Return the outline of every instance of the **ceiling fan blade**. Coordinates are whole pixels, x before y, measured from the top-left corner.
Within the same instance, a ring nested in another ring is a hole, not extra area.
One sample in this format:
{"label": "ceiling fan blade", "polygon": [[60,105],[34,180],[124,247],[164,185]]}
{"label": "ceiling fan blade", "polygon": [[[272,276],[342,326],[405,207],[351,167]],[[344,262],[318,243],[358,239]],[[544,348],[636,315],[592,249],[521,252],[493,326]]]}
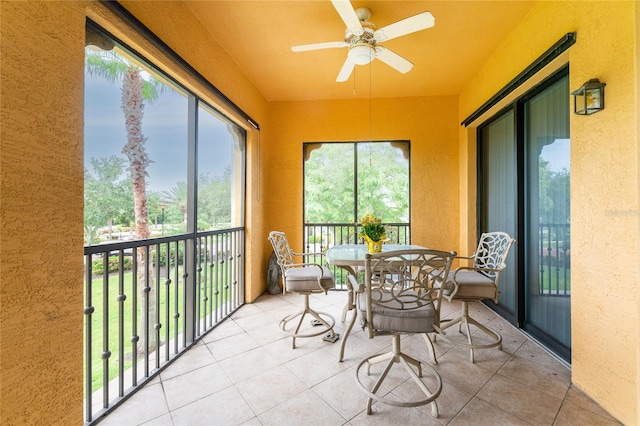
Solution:
{"label": "ceiling fan blade", "polygon": [[363,29],[359,19],[356,14],[354,9],[349,0],[331,0],[334,7],[349,30],[356,35],[360,35],[363,34]]}
{"label": "ceiling fan blade", "polygon": [[336,79],[336,82],[343,82],[347,80],[351,74],[355,66],[355,63],[353,62],[347,57],[347,58],[342,67]]}
{"label": "ceiling fan blade", "polygon": [[331,48],[337,48],[346,47],[347,43],[343,41],[337,41],[333,42],[328,42],[309,44],[290,47],[293,52],[298,52],[315,50]]}
{"label": "ceiling fan blade", "polygon": [[374,32],[374,38],[377,42],[381,42],[402,36],[408,34],[432,27],[435,25],[435,19],[431,13],[427,11],[402,20],[379,29]]}
{"label": "ceiling fan blade", "polygon": [[376,46],[376,58],[400,72],[404,74],[410,71],[413,67],[413,63],[392,51],[381,46]]}

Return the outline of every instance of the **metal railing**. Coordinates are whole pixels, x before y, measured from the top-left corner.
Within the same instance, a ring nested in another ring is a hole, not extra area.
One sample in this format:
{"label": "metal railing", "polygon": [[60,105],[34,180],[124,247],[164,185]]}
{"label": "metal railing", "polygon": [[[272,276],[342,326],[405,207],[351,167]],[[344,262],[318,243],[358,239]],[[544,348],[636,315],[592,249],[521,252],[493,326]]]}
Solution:
{"label": "metal railing", "polygon": [[539,226],[539,254],[538,289],[540,295],[554,295],[569,296],[571,288],[570,271],[571,267],[570,256],[570,224],[549,224],[541,223]]}
{"label": "metal railing", "polygon": [[[352,223],[304,223],[304,245],[306,253],[324,253],[329,248],[336,245],[345,244],[364,244],[363,240],[358,234],[360,226]],[[389,243],[398,244],[410,244],[410,224],[406,223],[384,223]],[[334,266],[330,266],[336,281],[336,289],[342,290],[346,290],[347,273],[342,269]],[[321,259],[316,259],[311,257],[306,261],[325,263],[324,255]]]}
{"label": "metal railing", "polygon": [[85,422],[90,424],[118,405],[196,342],[200,338],[244,304],[244,228],[235,228],[226,230],[165,237],[85,247],[84,253],[85,261]]}

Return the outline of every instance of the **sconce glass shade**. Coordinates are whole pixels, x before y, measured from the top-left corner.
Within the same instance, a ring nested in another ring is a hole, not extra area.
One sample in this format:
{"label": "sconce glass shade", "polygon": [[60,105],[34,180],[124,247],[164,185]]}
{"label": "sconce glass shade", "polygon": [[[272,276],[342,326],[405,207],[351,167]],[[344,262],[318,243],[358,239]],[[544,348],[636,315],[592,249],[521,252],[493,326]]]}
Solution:
{"label": "sconce glass shade", "polygon": [[574,113],[578,115],[589,115],[604,109],[604,87],[607,83],[602,83],[597,79],[589,79],[583,86],[571,93],[574,98]]}

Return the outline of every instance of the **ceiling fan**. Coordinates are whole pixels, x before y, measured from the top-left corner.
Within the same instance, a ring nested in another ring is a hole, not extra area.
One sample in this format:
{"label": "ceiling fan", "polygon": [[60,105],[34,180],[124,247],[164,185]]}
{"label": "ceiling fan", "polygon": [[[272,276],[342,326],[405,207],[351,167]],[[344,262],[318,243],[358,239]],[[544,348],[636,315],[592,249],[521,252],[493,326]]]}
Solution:
{"label": "ceiling fan", "polygon": [[349,0],[330,0],[346,26],[344,41],[327,42],[293,46],[292,51],[299,52],[323,49],[348,47],[349,49],[346,59],[337,77],[336,82],[343,82],[348,79],[356,65],[366,65],[376,58],[404,74],[411,70],[413,66],[411,62],[392,51],[378,44],[379,43],[408,34],[432,27],[436,23],[433,15],[427,11],[407,18],[379,29],[372,23],[368,21],[371,15],[369,8],[359,8],[354,10]]}

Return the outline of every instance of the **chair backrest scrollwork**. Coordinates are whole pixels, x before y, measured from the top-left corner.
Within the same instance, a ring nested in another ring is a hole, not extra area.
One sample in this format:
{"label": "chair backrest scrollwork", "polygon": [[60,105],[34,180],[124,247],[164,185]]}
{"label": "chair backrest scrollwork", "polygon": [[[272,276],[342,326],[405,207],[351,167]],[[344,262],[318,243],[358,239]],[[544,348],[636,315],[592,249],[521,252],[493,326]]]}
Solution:
{"label": "chair backrest scrollwork", "polygon": [[481,272],[494,280],[498,277],[500,272],[506,267],[506,259],[510,249],[515,240],[508,234],[504,232],[490,232],[482,234],[476,251],[474,257],[474,268],[483,269]]}
{"label": "chair backrest scrollwork", "polygon": [[294,264],[294,260],[295,254],[291,248],[286,237],[285,233],[278,231],[271,231],[269,235],[269,239],[271,242],[275,252],[279,266],[283,269],[283,274],[285,269],[293,264]]}
{"label": "chair backrest scrollwork", "polygon": [[[365,325],[373,324],[372,306],[377,306],[389,310],[405,310],[420,309],[430,305],[437,311],[436,324],[438,326],[443,284],[447,279],[452,261],[456,253],[427,249],[414,249],[385,252],[366,255],[365,266],[365,289],[367,304]],[[369,326],[369,334],[371,338],[377,332]]]}

